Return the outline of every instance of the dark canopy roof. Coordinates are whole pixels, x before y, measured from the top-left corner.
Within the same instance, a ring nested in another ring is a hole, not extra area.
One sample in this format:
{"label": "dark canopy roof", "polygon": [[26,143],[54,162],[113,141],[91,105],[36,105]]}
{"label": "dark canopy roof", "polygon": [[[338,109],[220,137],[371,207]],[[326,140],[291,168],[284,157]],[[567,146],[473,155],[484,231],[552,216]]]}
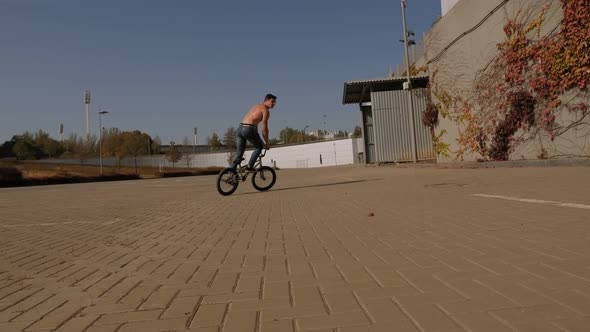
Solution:
{"label": "dark canopy roof", "polygon": [[[360,103],[370,101],[370,92],[390,91],[395,90],[403,90],[403,83],[408,79],[405,77],[390,77],[388,78],[384,78],[361,80],[348,81],[344,82],[343,103],[344,104]],[[429,76],[413,76],[411,79],[413,88],[424,88],[428,86]]]}

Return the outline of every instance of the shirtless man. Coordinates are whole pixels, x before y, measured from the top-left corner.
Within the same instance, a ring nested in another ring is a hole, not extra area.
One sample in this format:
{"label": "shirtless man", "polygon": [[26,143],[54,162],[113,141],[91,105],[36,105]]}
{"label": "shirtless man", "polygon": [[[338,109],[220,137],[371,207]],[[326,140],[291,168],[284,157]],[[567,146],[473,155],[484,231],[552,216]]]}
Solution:
{"label": "shirtless man", "polygon": [[[271,94],[267,94],[264,99],[263,103],[254,105],[245,116],[237,129],[236,138],[237,151],[232,166],[235,169],[242,159],[247,141],[253,144],[255,148],[250,158],[247,168],[251,170],[255,163],[263,148],[270,149],[269,140],[268,120],[270,116],[270,110],[276,105],[276,96]],[[264,141],[264,145],[258,133],[258,124],[262,121],[262,133]]]}

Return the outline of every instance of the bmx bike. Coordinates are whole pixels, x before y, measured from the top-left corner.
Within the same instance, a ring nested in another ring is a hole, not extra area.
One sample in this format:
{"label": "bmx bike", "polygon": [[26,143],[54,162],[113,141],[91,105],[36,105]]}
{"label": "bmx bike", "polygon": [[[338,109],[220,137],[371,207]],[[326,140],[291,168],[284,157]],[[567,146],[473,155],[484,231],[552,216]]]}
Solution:
{"label": "bmx bike", "polygon": [[262,166],[262,157],[264,157],[266,150],[263,151],[256,162],[253,169],[249,170],[246,166],[242,165],[243,157],[240,161],[240,164],[234,169],[230,167],[223,169],[219,174],[217,178],[217,189],[219,193],[224,196],[228,196],[235,192],[240,182],[246,181],[249,175],[252,174],[252,186],[259,191],[265,191],[270,189],[276,182],[276,174],[274,169],[268,166]]}

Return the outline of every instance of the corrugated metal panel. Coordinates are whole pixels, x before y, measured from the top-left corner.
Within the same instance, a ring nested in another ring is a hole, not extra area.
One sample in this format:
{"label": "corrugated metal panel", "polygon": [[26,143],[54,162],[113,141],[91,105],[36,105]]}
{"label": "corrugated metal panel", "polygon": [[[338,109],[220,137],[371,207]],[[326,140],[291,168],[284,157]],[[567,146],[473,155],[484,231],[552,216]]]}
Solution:
{"label": "corrugated metal panel", "polygon": [[375,139],[374,122],[371,107],[363,107],[362,109],[364,130],[364,140],[366,148],[366,160],[369,164],[375,162]]}
{"label": "corrugated metal panel", "polygon": [[375,135],[374,132],[374,128],[372,125],[368,125],[364,128],[366,128],[366,140],[367,160],[368,163],[372,163],[376,161],[375,154],[375,146],[374,139]]}
{"label": "corrugated metal panel", "polygon": [[[413,161],[412,139],[410,111],[406,91],[385,91],[383,92],[371,92],[371,98],[374,123],[375,145],[375,161],[380,162],[390,162]],[[427,89],[413,89],[413,94],[415,130],[416,136],[417,156],[418,160],[426,160],[435,159],[435,154],[433,150],[431,135],[429,129],[422,124],[421,115],[427,104],[428,100],[428,93]]]}
{"label": "corrugated metal panel", "polygon": [[[377,78],[369,79],[357,80],[353,80],[345,81],[345,84],[351,85],[356,84],[377,83],[388,82],[394,82],[398,81],[401,82],[405,82],[407,81],[407,77],[386,77],[384,78]],[[430,77],[427,75],[419,75],[417,76],[413,76],[411,77],[412,81],[417,80],[422,80],[427,79]]]}
{"label": "corrugated metal panel", "polygon": [[[390,91],[403,89],[403,83],[407,81],[407,77],[389,77],[385,78],[380,78],[361,80],[353,80],[344,82],[343,97],[343,104],[360,103],[370,101],[370,96],[369,92]],[[421,76],[411,76],[412,86],[416,88],[425,88],[429,81],[429,77],[425,75]]]}

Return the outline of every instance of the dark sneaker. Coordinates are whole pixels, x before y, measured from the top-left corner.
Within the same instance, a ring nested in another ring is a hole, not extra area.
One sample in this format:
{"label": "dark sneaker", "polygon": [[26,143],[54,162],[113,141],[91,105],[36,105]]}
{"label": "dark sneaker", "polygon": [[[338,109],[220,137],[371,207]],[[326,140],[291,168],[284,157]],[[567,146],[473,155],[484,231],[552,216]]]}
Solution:
{"label": "dark sneaker", "polygon": [[252,166],[248,165],[245,167],[245,169],[246,171],[251,172],[255,171],[255,170]]}
{"label": "dark sneaker", "polygon": [[233,185],[237,182],[237,176],[233,173],[232,173],[223,181],[226,183],[231,184],[229,185]]}

